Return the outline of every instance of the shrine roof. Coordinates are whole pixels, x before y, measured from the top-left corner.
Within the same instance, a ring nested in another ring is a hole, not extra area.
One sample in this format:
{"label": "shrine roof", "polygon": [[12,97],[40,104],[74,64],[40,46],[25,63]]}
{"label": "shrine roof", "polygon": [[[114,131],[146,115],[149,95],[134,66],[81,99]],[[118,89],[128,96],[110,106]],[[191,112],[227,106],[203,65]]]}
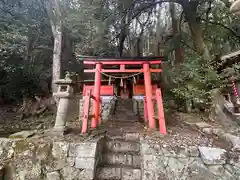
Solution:
{"label": "shrine roof", "polygon": [[164,57],[162,56],[152,56],[136,57],[107,57],[91,56],[84,56],[78,55],[77,58],[82,61],[94,61],[92,60],[97,61],[145,61],[164,60]]}

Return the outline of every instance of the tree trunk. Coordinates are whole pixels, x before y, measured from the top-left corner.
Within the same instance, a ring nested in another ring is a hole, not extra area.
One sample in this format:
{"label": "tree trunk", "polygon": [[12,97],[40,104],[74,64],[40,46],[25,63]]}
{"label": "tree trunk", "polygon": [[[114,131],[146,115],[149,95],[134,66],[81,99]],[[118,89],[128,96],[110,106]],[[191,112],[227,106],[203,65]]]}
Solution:
{"label": "tree trunk", "polygon": [[124,44],[125,40],[127,36],[127,32],[128,26],[126,23],[127,23],[126,20],[126,15],[121,21],[121,29],[119,37],[119,47],[118,52],[119,50],[119,55],[121,58],[123,54]]}
{"label": "tree trunk", "polygon": [[126,34],[123,30],[120,35],[119,42],[119,56],[122,57],[123,53],[124,46],[124,42],[126,38]]}
{"label": "tree trunk", "polygon": [[204,41],[202,33],[202,30],[199,22],[188,22],[194,42],[195,47],[198,53],[202,55],[205,61],[206,60],[211,60],[210,54],[209,50]]}
{"label": "tree trunk", "polygon": [[160,56],[160,45],[162,40],[161,31],[161,25],[160,20],[161,22],[160,16],[160,12],[157,13],[156,28],[156,38],[154,42],[155,42],[155,50],[154,55],[159,56]]}
{"label": "tree trunk", "polygon": [[60,79],[61,75],[61,62],[62,40],[62,29],[61,25],[56,25],[55,28],[56,28],[54,34],[54,43],[53,58],[52,75],[52,93],[57,92],[57,85],[55,83],[56,80]]}
{"label": "tree trunk", "polygon": [[[170,11],[172,22],[172,24],[173,36],[176,37],[180,35],[179,33],[178,22],[176,15],[176,8],[175,3],[170,3]],[[183,50],[180,45],[180,42],[177,42],[177,44],[175,50],[175,60],[174,64],[179,64],[183,63],[184,59],[183,52]],[[180,39],[178,40],[180,41]]]}
{"label": "tree trunk", "polygon": [[54,40],[53,60],[52,73],[52,93],[57,92],[57,86],[55,83],[56,80],[60,79],[61,75],[61,63],[62,45],[62,39],[63,33],[62,20],[59,2],[58,0],[52,0],[47,2],[47,10],[50,21],[51,26],[53,34]]}
{"label": "tree trunk", "polygon": [[118,38],[119,40],[119,44],[118,49],[120,58],[123,54],[124,46],[124,43],[128,35],[129,22],[128,22],[131,17],[131,12],[126,12],[125,10],[129,8],[130,8],[131,4],[132,6],[133,0],[119,0],[117,1],[118,5],[118,10],[119,12],[122,16],[120,28],[120,33]]}
{"label": "tree trunk", "polygon": [[209,50],[204,41],[202,30],[199,18],[197,17],[197,13],[198,1],[193,1],[187,2],[189,1],[184,1],[180,4],[182,5],[186,20],[188,23],[189,27],[191,31],[191,34],[193,38],[195,47],[197,52],[205,59],[203,60],[211,60],[210,54]]}

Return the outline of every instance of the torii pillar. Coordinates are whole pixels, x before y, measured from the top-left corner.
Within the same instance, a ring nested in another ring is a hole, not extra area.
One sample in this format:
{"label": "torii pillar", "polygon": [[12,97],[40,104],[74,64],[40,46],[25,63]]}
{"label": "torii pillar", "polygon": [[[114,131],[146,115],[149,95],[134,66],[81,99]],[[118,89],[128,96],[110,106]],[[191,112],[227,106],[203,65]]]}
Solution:
{"label": "torii pillar", "polygon": [[93,105],[93,114],[94,112],[92,119],[91,127],[94,128],[96,128],[98,124],[100,113],[100,96],[101,80],[101,75],[102,65],[101,63],[97,63],[96,65],[95,72],[95,80],[94,89],[93,96],[94,94]]}

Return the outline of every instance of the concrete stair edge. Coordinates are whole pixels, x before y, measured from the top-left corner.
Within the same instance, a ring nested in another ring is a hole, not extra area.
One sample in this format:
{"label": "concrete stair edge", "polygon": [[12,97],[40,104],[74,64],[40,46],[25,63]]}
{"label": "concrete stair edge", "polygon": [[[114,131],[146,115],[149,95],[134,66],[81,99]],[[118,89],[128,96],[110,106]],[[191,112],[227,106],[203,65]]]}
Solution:
{"label": "concrete stair edge", "polygon": [[113,165],[111,166],[117,165],[126,167],[139,168],[141,167],[141,157],[139,153],[137,154],[120,153],[110,152],[106,152],[102,157],[102,162],[100,164],[101,166],[108,165]]}
{"label": "concrete stair edge", "polygon": [[[140,168],[133,168],[122,166],[114,166],[110,165],[112,166],[108,166],[98,167],[97,170],[97,176],[96,180],[141,180],[141,176],[142,176]],[[135,175],[135,177],[132,176]]]}

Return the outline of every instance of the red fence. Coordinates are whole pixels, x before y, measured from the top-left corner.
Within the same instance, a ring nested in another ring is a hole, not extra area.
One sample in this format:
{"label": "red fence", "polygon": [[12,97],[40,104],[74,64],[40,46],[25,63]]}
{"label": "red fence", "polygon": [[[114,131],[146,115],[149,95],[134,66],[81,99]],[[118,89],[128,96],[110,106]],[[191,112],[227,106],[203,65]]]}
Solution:
{"label": "red fence", "polygon": [[[83,111],[82,127],[82,133],[86,133],[88,128],[89,110],[90,110],[91,99],[95,100],[94,95],[93,97],[92,92],[91,90],[87,90],[85,94],[84,108]],[[97,125],[101,124],[101,118],[101,114],[99,114],[100,117],[98,117],[98,122],[97,122],[98,124]],[[93,119],[91,125],[92,126],[93,126],[95,117],[90,117]],[[100,99],[100,113],[101,111],[101,106],[102,108],[101,102],[102,102]],[[80,119],[79,119],[80,121],[82,120]],[[79,118],[81,117],[80,115]]]}
{"label": "red fence", "polygon": [[[163,107],[162,96],[161,89],[159,88],[158,87],[155,91],[155,96],[153,96],[153,100],[156,100],[157,106],[158,115],[159,129],[160,133],[165,134],[166,134],[166,129],[164,113]],[[148,122],[148,113],[146,97],[144,97],[144,116],[145,122]]]}
{"label": "red fence", "polygon": [[[100,95],[109,95],[113,96],[114,94],[114,89],[113,85],[102,85],[100,88]],[[83,88],[83,96],[86,96],[87,91],[91,90],[92,93],[94,89],[94,85],[84,85]]]}
{"label": "red fence", "polygon": [[[143,85],[133,85],[133,95],[145,95],[145,86]],[[157,85],[152,85],[152,91],[154,95],[157,88]]]}

